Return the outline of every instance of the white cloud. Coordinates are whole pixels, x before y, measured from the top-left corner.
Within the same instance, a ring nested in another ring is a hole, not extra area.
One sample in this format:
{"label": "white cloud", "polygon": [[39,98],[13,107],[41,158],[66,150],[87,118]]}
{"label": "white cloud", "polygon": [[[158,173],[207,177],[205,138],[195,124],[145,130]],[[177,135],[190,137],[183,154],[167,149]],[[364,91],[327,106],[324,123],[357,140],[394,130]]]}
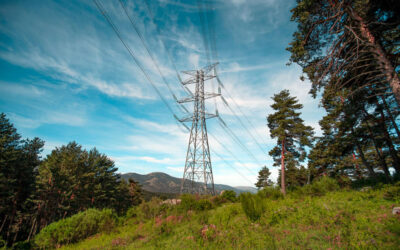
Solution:
{"label": "white cloud", "polygon": [[220,73],[232,73],[243,72],[259,70],[264,70],[269,69],[278,63],[273,63],[261,64],[257,65],[243,66],[236,62],[232,62],[234,63],[230,63],[229,67],[226,69],[220,71]]}
{"label": "white cloud", "polygon": [[168,167],[166,168],[172,171],[177,172],[178,172],[183,174],[184,168],[185,167]]}
{"label": "white cloud", "polygon": [[85,116],[68,113],[59,112],[55,111],[49,111],[49,110],[38,117],[32,118],[26,117],[13,113],[8,114],[12,122],[16,124],[17,127],[34,129],[44,124],[59,124],[73,126],[82,126],[86,124],[87,120]]}
{"label": "white cloud", "polygon": [[189,56],[189,61],[194,69],[199,69],[199,58],[200,58],[198,54],[191,53]]}

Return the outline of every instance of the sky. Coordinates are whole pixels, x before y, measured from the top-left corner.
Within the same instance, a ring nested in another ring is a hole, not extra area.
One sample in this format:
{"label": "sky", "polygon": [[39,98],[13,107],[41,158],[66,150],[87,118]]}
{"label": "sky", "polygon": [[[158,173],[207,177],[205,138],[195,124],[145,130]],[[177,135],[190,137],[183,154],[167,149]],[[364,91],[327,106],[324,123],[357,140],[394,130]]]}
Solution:
{"label": "sky", "polygon": [[[119,31],[123,40],[138,60],[146,75],[142,72],[93,1],[28,1],[0,1],[0,112],[4,112],[24,139],[38,137],[45,141],[43,158],[57,147],[75,141],[88,150],[94,147],[114,160],[121,173],[134,172],[142,174],[153,172],[164,172],[179,178],[183,175],[189,132],[175,120],[173,113],[182,118],[186,114],[177,106],[165,83],[179,99],[187,96],[177,77],[174,64],[183,80],[188,78],[180,71],[201,69],[208,64],[207,51],[202,34],[204,26],[206,38],[214,32],[218,63],[217,72],[225,88],[220,92],[244,124],[246,130],[219,97],[207,100],[206,108],[209,113],[219,112],[220,116],[248,151],[228,135],[216,118],[207,120],[212,163],[215,183],[237,186],[253,186],[261,167],[266,166],[271,170],[273,181],[277,179],[278,169],[272,166],[272,159],[267,153],[277,142],[269,137],[266,118],[271,112],[272,96],[285,88],[303,104],[302,117],[307,125],[313,126],[317,135],[321,133],[318,123],[324,113],[318,102],[309,95],[310,83],[299,79],[302,70],[296,65],[287,65],[290,55],[286,50],[297,25],[290,21],[290,9],[295,6],[295,0],[226,0],[206,1],[199,5],[198,1],[168,0],[149,0],[124,1],[128,14],[140,33],[145,45],[137,34],[119,1],[101,1],[102,5]],[[213,18],[209,29],[201,24],[201,13]],[[216,79],[205,82],[207,92],[217,91]],[[146,74],[172,110],[172,114],[147,78]],[[184,106],[191,112],[194,104],[189,103]]]}

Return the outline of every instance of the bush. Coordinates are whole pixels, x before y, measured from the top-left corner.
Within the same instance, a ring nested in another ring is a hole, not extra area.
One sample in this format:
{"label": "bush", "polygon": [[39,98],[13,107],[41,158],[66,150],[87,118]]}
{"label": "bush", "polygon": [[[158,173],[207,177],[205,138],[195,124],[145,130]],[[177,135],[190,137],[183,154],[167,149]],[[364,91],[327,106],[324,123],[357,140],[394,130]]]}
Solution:
{"label": "bush", "polygon": [[[133,218],[137,217],[139,212],[138,213],[139,208],[138,206],[134,206],[134,207],[129,208],[127,212],[126,213],[125,217],[128,218]],[[143,201],[142,205],[144,203]]]}
{"label": "bush", "polygon": [[392,186],[389,187],[383,195],[383,197],[387,200],[400,200],[400,182],[398,182]]}
{"label": "bush", "polygon": [[63,244],[74,243],[100,232],[108,232],[116,225],[116,216],[112,210],[108,209],[101,210],[93,209],[88,209],[87,211],[81,212],[70,217],[50,224],[41,231],[35,238],[35,244],[40,248],[56,248]]}
{"label": "bush", "polygon": [[280,189],[281,188],[268,187],[266,187],[258,191],[258,195],[260,195],[262,197],[271,199],[276,200],[280,199],[284,197]]}
{"label": "bush", "polygon": [[322,178],[312,182],[310,185],[307,185],[293,192],[295,193],[303,195],[320,196],[322,196],[329,192],[336,191],[340,189],[340,187],[338,183],[335,179],[323,176]]}
{"label": "bush", "polygon": [[213,208],[213,205],[209,199],[205,198],[196,197],[196,196],[189,194],[184,194],[182,195],[181,196],[181,202],[179,206],[180,209],[184,211],[194,210],[197,211],[201,211],[208,210]]}
{"label": "bush", "polygon": [[255,221],[259,220],[265,209],[263,202],[263,198],[258,195],[254,195],[249,193],[244,193],[240,195],[240,199],[242,206],[243,209],[246,215],[251,221]]}
{"label": "bush", "polygon": [[237,200],[236,192],[232,190],[225,190],[220,196],[228,201],[232,202],[236,202]]}
{"label": "bush", "polygon": [[[169,208],[170,206],[167,204],[162,204],[162,200],[160,198],[156,197],[152,197],[150,201],[141,203],[135,213],[135,217],[136,216],[143,219],[150,219],[155,217],[163,213],[165,214]],[[135,211],[133,210],[130,212],[132,213]]]}
{"label": "bush", "polygon": [[12,249],[15,250],[27,250],[32,249],[31,242],[27,241],[22,241],[18,242],[17,241],[14,245],[13,243]]}

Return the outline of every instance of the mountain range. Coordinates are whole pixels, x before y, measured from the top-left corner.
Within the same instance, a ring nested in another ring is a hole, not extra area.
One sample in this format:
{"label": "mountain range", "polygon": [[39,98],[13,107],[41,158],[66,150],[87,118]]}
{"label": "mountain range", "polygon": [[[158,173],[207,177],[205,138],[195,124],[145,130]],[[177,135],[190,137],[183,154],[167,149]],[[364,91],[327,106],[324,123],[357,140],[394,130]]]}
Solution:
{"label": "mountain range", "polygon": [[[177,194],[180,192],[181,178],[177,178],[161,172],[154,172],[145,175],[134,173],[127,173],[121,174],[121,177],[126,180],[131,178],[136,181],[141,185],[144,190],[154,193],[166,193]],[[215,192],[219,193],[224,190],[232,190],[238,193],[249,192],[253,193],[257,192],[257,189],[253,187],[243,186],[232,187],[232,186],[221,184],[214,184]]]}

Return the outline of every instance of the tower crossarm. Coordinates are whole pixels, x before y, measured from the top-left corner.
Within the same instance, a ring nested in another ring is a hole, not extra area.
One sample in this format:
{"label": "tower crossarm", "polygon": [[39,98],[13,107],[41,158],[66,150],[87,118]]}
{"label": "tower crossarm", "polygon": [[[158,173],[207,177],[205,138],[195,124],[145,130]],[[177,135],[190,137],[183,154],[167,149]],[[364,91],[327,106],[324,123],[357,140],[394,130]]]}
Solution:
{"label": "tower crossarm", "polygon": [[[191,116],[188,116],[178,119],[179,122],[192,122],[193,120],[193,115],[189,115]],[[205,117],[203,118],[207,119],[214,118],[218,116],[217,114],[205,113],[204,115]]]}
{"label": "tower crossarm", "polygon": [[[184,98],[176,101],[179,103],[183,103],[192,102],[196,100],[196,97],[188,97]],[[222,95],[218,93],[205,93],[204,95],[204,99],[207,99],[215,97]]]}

